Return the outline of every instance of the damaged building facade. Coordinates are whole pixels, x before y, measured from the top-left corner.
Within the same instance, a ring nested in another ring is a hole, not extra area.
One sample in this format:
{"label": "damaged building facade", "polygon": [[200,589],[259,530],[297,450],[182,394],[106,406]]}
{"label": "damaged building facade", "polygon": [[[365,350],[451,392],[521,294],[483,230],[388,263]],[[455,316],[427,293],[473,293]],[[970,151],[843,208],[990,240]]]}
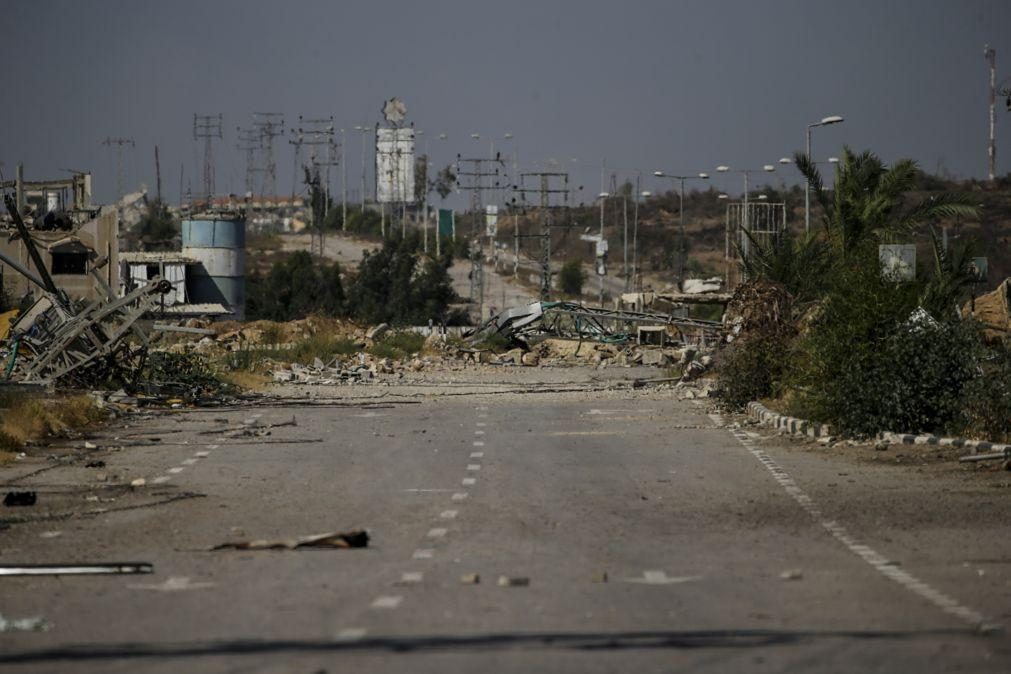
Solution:
{"label": "damaged building facade", "polygon": [[[15,180],[1,183],[2,189],[14,191],[15,205],[29,229],[43,263],[56,285],[72,299],[97,300],[102,296],[92,277],[92,272],[97,271],[110,288],[119,287],[118,216],[116,207],[92,205],[91,173],[77,172],[65,179],[33,181],[24,180],[22,167],[18,166]],[[32,282],[8,263],[14,262],[29,270],[34,269],[34,264],[8,213],[4,212],[0,217],[0,224],[6,231],[6,236],[0,239],[0,256],[8,261],[0,260],[0,286],[10,302],[16,303],[37,290]]]}

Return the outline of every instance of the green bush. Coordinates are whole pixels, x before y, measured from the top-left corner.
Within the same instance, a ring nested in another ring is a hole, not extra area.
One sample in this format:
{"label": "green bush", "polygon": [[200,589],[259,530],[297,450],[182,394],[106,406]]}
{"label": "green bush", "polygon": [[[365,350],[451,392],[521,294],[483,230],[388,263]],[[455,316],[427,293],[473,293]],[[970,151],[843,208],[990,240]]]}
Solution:
{"label": "green bush", "polygon": [[368,351],[375,357],[386,358],[403,359],[420,352],[424,348],[425,336],[418,333],[406,331],[392,333],[372,346]]}
{"label": "green bush", "polygon": [[961,424],[957,430],[969,436],[999,442],[1011,442],[1011,345],[1004,343],[984,352],[980,366],[974,378],[965,388]]}
{"label": "green bush", "polygon": [[790,330],[783,326],[767,326],[745,333],[718,353],[716,364],[717,388],[723,403],[732,409],[739,410],[752,401],[771,396],[775,391],[776,385],[784,372],[792,337]]}
{"label": "green bush", "polygon": [[560,271],[559,276],[559,285],[561,290],[564,294],[577,296],[581,295],[583,287],[587,279],[587,274],[583,268],[582,263],[578,260],[570,260],[565,262]]}

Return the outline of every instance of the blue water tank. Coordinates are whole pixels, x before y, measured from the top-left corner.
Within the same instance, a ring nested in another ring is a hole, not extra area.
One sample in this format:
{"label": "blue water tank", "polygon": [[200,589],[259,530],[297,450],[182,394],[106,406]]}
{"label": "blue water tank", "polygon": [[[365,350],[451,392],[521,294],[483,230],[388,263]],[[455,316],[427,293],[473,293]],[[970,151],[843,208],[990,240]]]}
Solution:
{"label": "blue water tank", "polygon": [[199,215],[182,221],[182,254],[201,262],[198,266],[191,268],[187,284],[187,292],[192,303],[220,303],[226,306],[238,320],[244,320],[245,290],[245,236],[246,222],[243,217],[210,214],[203,216]]}

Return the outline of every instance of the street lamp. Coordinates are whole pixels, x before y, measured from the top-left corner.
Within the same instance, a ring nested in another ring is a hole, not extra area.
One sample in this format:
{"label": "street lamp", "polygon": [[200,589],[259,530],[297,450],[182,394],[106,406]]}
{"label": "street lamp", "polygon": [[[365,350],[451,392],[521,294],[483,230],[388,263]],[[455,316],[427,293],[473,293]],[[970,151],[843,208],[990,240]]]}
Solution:
{"label": "street lamp", "polygon": [[[607,192],[599,192],[598,197],[600,204],[600,224],[599,241],[597,244],[597,252],[601,251],[601,242],[605,241],[604,228],[604,219],[605,201],[611,195]],[[603,307],[604,283],[604,275],[601,273],[602,269],[596,269],[599,280],[599,293],[598,306]]]}
{"label": "street lamp", "polygon": [[638,210],[639,202],[639,197],[646,199],[652,196],[652,192],[648,191],[642,191],[637,195],[636,202],[636,207],[633,230],[633,251],[632,272],[633,286],[639,289],[638,278],[637,238],[639,216]]}
{"label": "street lamp", "polygon": [[676,175],[657,170],[653,175],[662,178],[669,178],[680,182],[679,205],[679,235],[680,239],[679,252],[679,265],[678,278],[679,288],[683,289],[685,260],[686,256],[686,239],[684,221],[684,193],[686,180],[708,180],[710,176],[706,173],[699,173],[695,175]]}
{"label": "street lamp", "polygon": [[[844,121],[843,117],[836,115],[824,117],[821,121],[807,125],[806,132],[806,156],[810,161],[811,153],[811,128],[825,126],[840,123]],[[810,229],[810,181],[806,179],[805,194],[805,233],[808,233]]]}
{"label": "street lamp", "polygon": [[365,211],[366,191],[366,166],[365,162],[366,148],[366,139],[365,134],[372,130],[372,127],[366,126],[361,126],[355,125],[354,130],[362,133],[361,169],[361,212],[364,216]]}

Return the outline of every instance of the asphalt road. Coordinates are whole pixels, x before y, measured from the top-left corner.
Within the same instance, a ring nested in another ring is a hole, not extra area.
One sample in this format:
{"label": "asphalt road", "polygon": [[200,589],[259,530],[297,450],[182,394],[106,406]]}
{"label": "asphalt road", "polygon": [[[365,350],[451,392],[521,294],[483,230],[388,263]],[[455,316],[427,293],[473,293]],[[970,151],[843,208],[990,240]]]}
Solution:
{"label": "asphalt road", "polygon": [[[0,533],[2,563],[151,561],[151,575],[0,578],[0,613],[7,618],[45,617],[49,631],[0,633],[0,671],[11,672],[856,672],[1011,671],[1011,642],[1005,632],[980,634],[979,624],[998,626],[1011,620],[1011,544],[1008,540],[1009,490],[979,487],[957,478],[865,465],[729,428],[730,420],[668,394],[601,393],[589,394],[458,395],[376,407],[259,407],[231,411],[199,410],[157,417],[115,432],[122,438],[146,431],[161,438],[161,444],[100,453],[112,481],[146,478],[147,486],[123,493],[104,515],[14,524]],[[352,550],[207,551],[225,541],[295,536],[364,527],[373,536],[369,548]],[[81,502],[98,489],[93,470],[75,464],[24,478],[45,499],[69,491]],[[245,423],[282,423],[295,416],[298,425],[273,428],[268,437],[226,438],[208,431]],[[30,466],[0,468],[7,484]]]}

